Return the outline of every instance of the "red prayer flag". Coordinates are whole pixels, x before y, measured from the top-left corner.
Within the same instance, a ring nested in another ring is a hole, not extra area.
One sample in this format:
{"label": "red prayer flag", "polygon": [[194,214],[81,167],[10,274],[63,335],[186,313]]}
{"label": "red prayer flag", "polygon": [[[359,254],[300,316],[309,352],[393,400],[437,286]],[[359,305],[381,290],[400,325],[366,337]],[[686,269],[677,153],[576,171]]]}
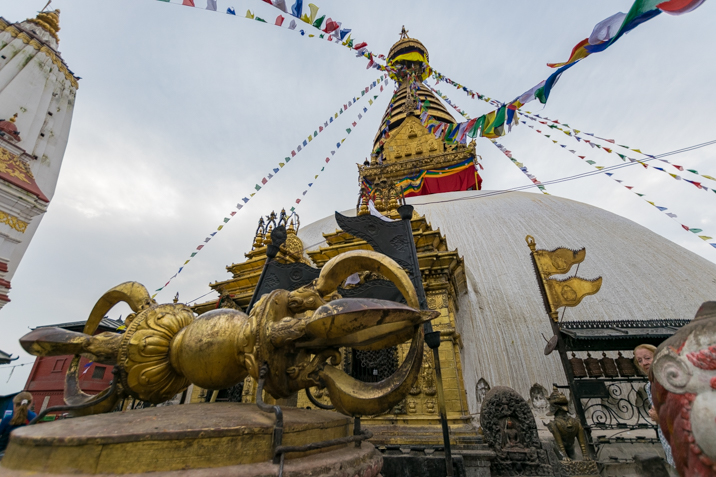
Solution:
{"label": "red prayer flag", "polygon": [[187,6],[195,7],[194,0],[183,0],[183,1],[182,5]]}
{"label": "red prayer flag", "polygon": [[278,15],[276,19],[275,24],[277,26],[282,26],[283,20],[284,22],[284,18],[282,15]]}
{"label": "red prayer flag", "polygon": [[681,171],[685,170],[684,169],[683,167],[678,165],[672,164],[672,166]]}
{"label": "red prayer flag", "polygon": [[355,51],[356,50],[359,50],[367,46],[367,44],[366,42],[362,42],[354,46]]}
{"label": "red prayer flag", "polygon": [[293,157],[297,156],[296,155],[296,152],[295,151],[291,151],[292,158]]}
{"label": "red prayer flag", "polygon": [[196,250],[201,250],[204,246],[205,245],[199,245]]}
{"label": "red prayer flag", "polygon": [[329,17],[326,23],[325,28],[323,31],[326,33],[331,33],[339,28],[341,26],[336,22],[334,21],[330,18]]}
{"label": "red prayer flag", "polygon": [[321,132],[323,131],[323,127],[321,126],[320,125],[318,131]]}
{"label": "red prayer flag", "polygon": [[296,203],[299,204],[301,201],[301,199],[296,199]]}
{"label": "red prayer flag", "polygon": [[238,212],[234,211],[229,214],[232,216],[233,216]]}
{"label": "red prayer flag", "polygon": [[689,227],[686,226],[682,224],[681,226],[687,231],[690,231]]}
{"label": "red prayer flag", "polygon": [[263,178],[261,182],[261,183],[265,185],[267,183],[267,179],[265,178]]}
{"label": "red prayer flag", "polygon": [[632,190],[633,188],[633,186],[625,186],[627,189]]}
{"label": "red prayer flag", "polygon": [[327,163],[331,160],[327,157],[325,161]]}

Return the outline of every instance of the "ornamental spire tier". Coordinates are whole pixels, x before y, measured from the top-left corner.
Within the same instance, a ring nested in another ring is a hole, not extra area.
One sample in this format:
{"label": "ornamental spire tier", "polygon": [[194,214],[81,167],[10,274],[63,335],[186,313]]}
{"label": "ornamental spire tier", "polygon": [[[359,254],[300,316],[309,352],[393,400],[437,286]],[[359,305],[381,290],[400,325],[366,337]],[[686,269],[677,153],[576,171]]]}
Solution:
{"label": "ornamental spire tier", "polygon": [[41,12],[35,17],[19,23],[11,23],[0,16],[0,192],[0,287],[0,308],[9,301],[10,280],[25,252],[54,193],[68,139],[79,79],[69,69],[58,52],[59,10]]}
{"label": "ornamental spire tier", "polygon": [[456,191],[480,190],[481,179],[477,171],[478,164],[474,140],[468,146],[468,123],[458,124],[435,95],[423,82],[431,74],[428,51],[420,41],[409,37],[404,27],[399,41],[391,47],[387,59],[390,76],[398,85],[384,116],[374,142],[370,161],[366,160],[359,168],[361,196],[357,209],[359,215],[369,214],[369,203],[373,202],[378,212],[397,216],[396,210],[401,200],[406,197]]}

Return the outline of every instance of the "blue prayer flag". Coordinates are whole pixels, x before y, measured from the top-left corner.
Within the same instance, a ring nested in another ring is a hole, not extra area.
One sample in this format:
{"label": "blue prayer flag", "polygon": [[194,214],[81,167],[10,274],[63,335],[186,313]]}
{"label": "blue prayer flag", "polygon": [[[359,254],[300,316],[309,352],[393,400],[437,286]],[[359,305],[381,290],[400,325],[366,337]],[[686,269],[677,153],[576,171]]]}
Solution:
{"label": "blue prayer flag", "polygon": [[229,7],[226,12],[228,14],[232,15],[236,15],[236,14],[235,10],[231,7]]}
{"label": "blue prayer flag", "polygon": [[303,0],[296,0],[295,4],[292,6],[291,11],[292,15],[300,19],[302,15],[302,8]]}

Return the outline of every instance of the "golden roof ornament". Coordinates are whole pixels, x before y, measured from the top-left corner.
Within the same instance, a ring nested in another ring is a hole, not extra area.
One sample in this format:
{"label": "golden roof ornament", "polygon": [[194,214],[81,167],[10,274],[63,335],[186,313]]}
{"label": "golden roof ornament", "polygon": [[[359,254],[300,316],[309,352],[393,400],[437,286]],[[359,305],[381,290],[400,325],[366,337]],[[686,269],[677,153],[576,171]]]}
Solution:
{"label": "golden roof ornament", "polygon": [[401,40],[405,39],[409,39],[408,33],[409,31],[405,29],[404,25],[403,24],[402,29],[400,34],[400,38]]}
{"label": "golden roof ornament", "polygon": [[41,11],[36,18],[26,20],[29,22],[37,25],[45,30],[59,43],[58,33],[60,29],[59,22],[60,9],[57,9],[49,12]]}

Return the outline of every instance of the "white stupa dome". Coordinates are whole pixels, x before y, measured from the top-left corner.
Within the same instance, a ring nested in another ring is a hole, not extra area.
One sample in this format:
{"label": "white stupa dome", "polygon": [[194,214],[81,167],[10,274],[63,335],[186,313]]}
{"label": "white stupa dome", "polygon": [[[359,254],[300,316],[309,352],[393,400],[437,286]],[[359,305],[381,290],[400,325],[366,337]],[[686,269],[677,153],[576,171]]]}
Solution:
{"label": "white stupa dome", "polygon": [[[478,412],[475,394],[476,382],[482,377],[493,387],[499,385],[510,386],[526,397],[532,384],[538,383],[550,390],[552,383],[566,384],[557,352],[544,357],[545,338],[549,339],[552,334],[525,239],[528,234],[534,236],[538,248],[551,250],[558,247],[579,248],[586,247],[586,260],[579,265],[578,276],[585,278],[603,277],[603,283],[598,295],[585,297],[579,306],[567,309],[563,320],[619,320],[690,319],[704,301],[716,299],[716,265],[629,220],[596,207],[559,197],[520,192],[498,193],[487,191],[471,191],[439,194],[408,199],[418,214],[423,216],[445,236],[450,250],[456,249],[464,259],[468,290],[460,299],[460,308],[456,315],[457,329],[463,340],[462,359],[463,375],[471,414]],[[301,228],[299,235],[309,250],[318,248],[323,236],[339,228],[332,215]],[[355,210],[341,212],[345,215],[355,215]]]}

